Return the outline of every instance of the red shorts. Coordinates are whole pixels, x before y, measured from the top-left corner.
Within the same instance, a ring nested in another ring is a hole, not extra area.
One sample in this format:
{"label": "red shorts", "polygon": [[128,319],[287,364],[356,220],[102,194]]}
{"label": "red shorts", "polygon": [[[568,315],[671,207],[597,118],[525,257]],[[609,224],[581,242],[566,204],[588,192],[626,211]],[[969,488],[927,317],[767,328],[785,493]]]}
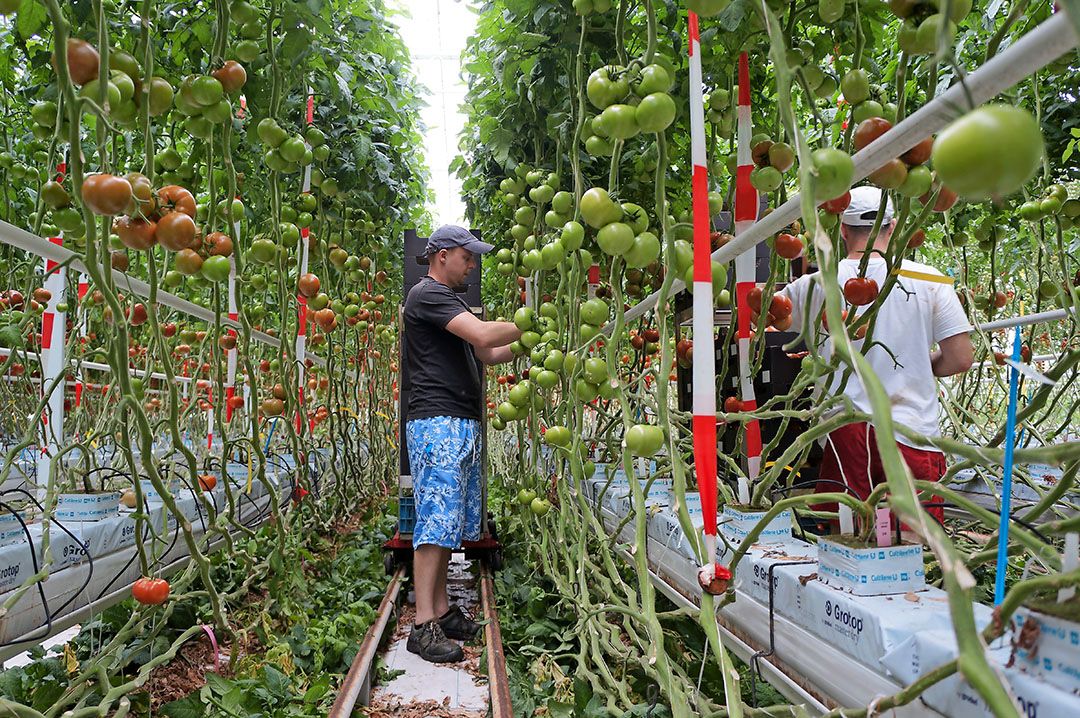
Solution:
{"label": "red shorts", "polygon": [[[866,499],[873,487],[886,482],[886,477],[876,443],[874,428],[864,421],[843,426],[829,434],[823,448],[824,455],[819,472],[818,492],[842,492],[844,484],[861,499]],[[946,471],[945,455],[939,451],[918,449],[898,443],[902,457],[917,481],[939,481]],[[944,511],[940,497],[929,497],[922,503],[936,520],[943,521]],[[837,511],[837,503],[816,505],[815,510]]]}

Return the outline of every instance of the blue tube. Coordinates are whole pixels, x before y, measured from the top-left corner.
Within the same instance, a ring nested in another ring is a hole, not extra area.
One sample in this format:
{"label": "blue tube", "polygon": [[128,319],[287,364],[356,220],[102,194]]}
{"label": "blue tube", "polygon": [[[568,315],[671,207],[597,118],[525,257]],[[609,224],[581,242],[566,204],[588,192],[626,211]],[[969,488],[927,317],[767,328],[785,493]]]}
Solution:
{"label": "blue tube", "polygon": [[[1005,580],[1008,557],[1007,553],[1011,508],[1011,495],[1018,395],[1019,372],[1013,365],[1010,369],[1009,392],[1009,401],[1007,409],[1007,416],[1000,519],[995,582],[995,593],[994,602],[995,606],[1000,605],[1005,595]],[[1012,358],[1013,362],[1019,363],[1021,358],[1021,335],[1019,325],[1015,330]]]}
{"label": "blue tube", "polygon": [[275,416],[272,421],[271,428],[268,433],[266,443],[264,449],[264,454],[269,453],[269,448],[274,430],[276,428],[276,424],[279,418]]}

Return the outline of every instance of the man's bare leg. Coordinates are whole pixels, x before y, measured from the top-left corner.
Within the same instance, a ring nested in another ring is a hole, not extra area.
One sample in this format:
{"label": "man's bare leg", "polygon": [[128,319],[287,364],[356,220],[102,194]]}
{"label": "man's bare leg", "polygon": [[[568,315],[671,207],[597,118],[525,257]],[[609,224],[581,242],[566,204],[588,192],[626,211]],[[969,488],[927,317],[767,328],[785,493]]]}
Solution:
{"label": "man's bare leg", "polygon": [[447,611],[446,580],[450,550],[433,544],[423,544],[414,550],[414,574],[416,609],[415,623],[418,625],[440,617]]}
{"label": "man's bare leg", "polygon": [[447,550],[445,558],[441,564],[433,594],[433,601],[434,617],[439,618],[445,615],[449,608],[447,588],[448,569],[448,565],[451,555],[451,551]]}

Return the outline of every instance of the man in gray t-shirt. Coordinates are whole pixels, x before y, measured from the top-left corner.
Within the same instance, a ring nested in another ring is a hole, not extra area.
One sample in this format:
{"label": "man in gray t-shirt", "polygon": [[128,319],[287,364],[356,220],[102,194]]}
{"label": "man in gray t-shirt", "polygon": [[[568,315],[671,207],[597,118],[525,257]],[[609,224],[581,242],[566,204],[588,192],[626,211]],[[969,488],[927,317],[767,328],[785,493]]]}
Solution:
{"label": "man in gray t-shirt", "polygon": [[476,636],[479,626],[456,606],[450,607],[446,590],[448,562],[452,551],[464,540],[478,540],[481,523],[481,476],[483,382],[476,363],[497,364],[513,358],[508,346],[522,334],[512,322],[486,322],[475,317],[453,289],[461,285],[475,267],[479,255],[494,249],[459,226],[443,225],[430,236],[426,250],[430,273],[411,289],[404,303],[404,364],[410,380],[410,399],[404,420],[416,505],[416,523],[413,534],[416,617],[406,648],[431,662],[455,662],[463,659],[462,648],[449,639],[468,640]]}

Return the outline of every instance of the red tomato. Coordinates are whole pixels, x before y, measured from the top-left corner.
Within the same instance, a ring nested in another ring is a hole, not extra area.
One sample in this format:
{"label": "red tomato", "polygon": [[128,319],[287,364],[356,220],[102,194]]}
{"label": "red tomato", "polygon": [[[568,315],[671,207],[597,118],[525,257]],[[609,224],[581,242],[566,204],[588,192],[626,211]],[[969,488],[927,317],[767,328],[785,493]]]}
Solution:
{"label": "red tomato", "polygon": [[169,596],[170,592],[170,585],[165,579],[142,577],[135,581],[132,587],[132,595],[136,601],[145,605],[159,605],[165,602]]}
{"label": "red tomato", "polygon": [[792,260],[797,258],[802,255],[804,248],[802,240],[797,236],[787,233],[781,233],[775,238],[774,247],[777,255],[785,259]]}
{"label": "red tomato", "polygon": [[773,296],[769,309],[769,314],[777,321],[790,318],[793,308],[791,300],[785,295],[778,293]]}
{"label": "red tomato", "polygon": [[762,289],[759,287],[753,287],[747,295],[747,304],[752,311],[756,313],[760,313],[762,304]]}
{"label": "red tomato", "polygon": [[739,413],[743,410],[742,402],[737,396],[730,396],[724,399],[724,411],[727,413]]}
{"label": "red tomato", "polygon": [[910,166],[919,165],[926,162],[930,159],[934,137],[928,137],[902,155],[901,159]]}
{"label": "red tomato", "polygon": [[878,295],[879,288],[875,280],[864,277],[854,277],[847,280],[844,286],[843,293],[847,301],[854,306],[862,306],[872,303]]}
{"label": "red tomato", "polygon": [[850,203],[850,192],[845,192],[844,194],[829,200],[819,205],[821,209],[831,214],[840,215],[847,208]]}
{"label": "red tomato", "polygon": [[892,127],[892,123],[883,118],[877,117],[871,117],[858,124],[853,136],[853,144],[856,151],[861,150],[886,132]]}

